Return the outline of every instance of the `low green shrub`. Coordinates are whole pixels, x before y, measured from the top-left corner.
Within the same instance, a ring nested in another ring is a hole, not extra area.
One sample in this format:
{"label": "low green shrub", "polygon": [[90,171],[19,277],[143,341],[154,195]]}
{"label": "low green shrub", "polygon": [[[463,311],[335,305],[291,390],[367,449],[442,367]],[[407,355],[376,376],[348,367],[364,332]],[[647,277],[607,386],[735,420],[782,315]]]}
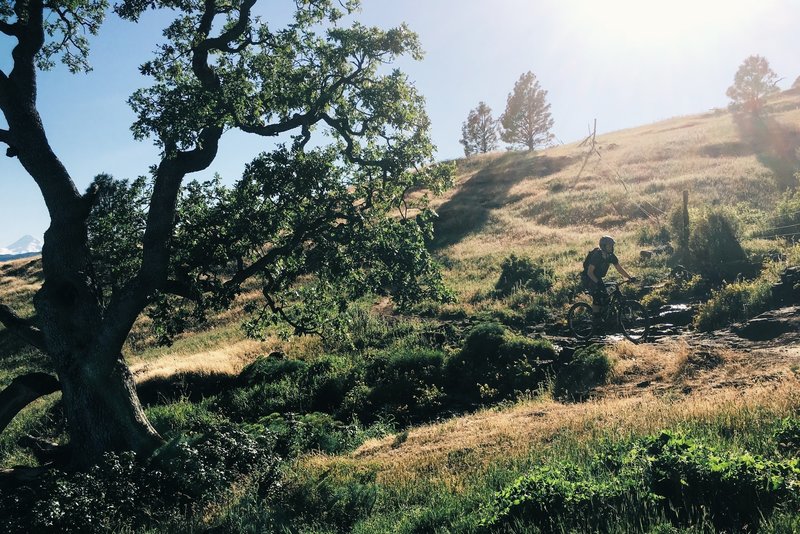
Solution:
{"label": "low green shrub", "polygon": [[708,285],[698,273],[687,277],[677,276],[668,278],[664,283],[646,295],[641,300],[642,304],[650,310],[654,310],[671,303],[686,303],[706,295],[708,291]]}
{"label": "low green shrub", "polygon": [[151,406],[146,409],[147,416],[153,426],[163,438],[170,439],[189,433],[207,432],[230,422],[224,415],[211,409],[208,401],[194,403],[184,398],[176,402],[168,404]]}
{"label": "low green shrub", "polygon": [[775,461],[745,452],[739,453],[704,444],[682,433],[665,432],[645,440],[645,452],[647,463],[645,478],[647,485],[653,493],[664,499],[665,510],[681,523],[691,523],[708,516],[718,530],[734,531],[747,530],[757,527],[761,518],[770,514],[778,504],[790,502],[797,504],[797,488],[800,481],[800,462],[797,458]]}
{"label": "low green shrub", "polygon": [[239,378],[240,387],[223,393],[215,402],[215,409],[236,420],[256,421],[261,417],[274,413],[306,413],[317,411],[333,413],[349,420],[351,413],[341,413],[341,408],[351,390],[360,382],[359,372],[363,373],[363,364],[358,357],[323,356],[310,362],[301,360],[269,357],[257,359],[243,370]]}
{"label": "low green shrub", "polygon": [[357,423],[353,422],[346,424],[336,420],[329,414],[316,412],[308,414],[281,414],[275,413],[259,419],[257,429],[263,429],[274,435],[276,442],[275,449],[279,454],[289,457],[296,457],[302,454],[313,451],[329,454],[337,454],[351,450],[363,442],[367,434]]}
{"label": "low green shrub", "polygon": [[379,495],[379,487],[376,481],[376,472],[370,469],[354,469],[335,466],[322,473],[300,473],[299,477],[288,485],[280,501],[283,515],[287,516],[295,528],[286,531],[295,531],[296,525],[304,525],[302,532],[351,532],[353,527],[358,521],[371,514]]}
{"label": "low green shrub", "polygon": [[606,383],[613,367],[612,363],[601,345],[595,344],[575,350],[570,361],[561,367],[556,374],[553,394],[558,398],[569,400],[584,400],[592,388],[598,385]]}
{"label": "low green shrub", "polygon": [[501,265],[501,274],[495,286],[496,293],[500,296],[508,295],[515,289],[536,292],[546,292],[552,287],[555,279],[555,274],[553,270],[526,256],[519,256],[512,254],[504,259]]}
{"label": "low green shrub", "polygon": [[369,413],[360,413],[364,420],[371,421],[381,417],[392,416],[401,424],[429,419],[440,411],[445,400],[444,385],[444,352],[430,349],[396,349],[377,354],[366,366],[365,380],[369,387],[367,398]]}
{"label": "low green shrub", "polygon": [[773,434],[774,439],[780,452],[787,454],[792,454],[796,455],[800,454],[800,419],[791,417],[788,417],[780,421],[780,424]]}
{"label": "low green shrub", "polygon": [[[398,340],[414,334],[419,327],[416,322],[403,318],[389,317],[376,314],[363,307],[355,306],[342,313],[337,319],[337,326],[325,337],[324,344],[327,351],[334,353],[343,353],[353,351],[362,352],[370,348],[384,348],[388,347]],[[432,300],[427,305],[441,307],[443,303]]]}
{"label": "low green shrub", "polygon": [[188,518],[203,511],[209,505],[219,503],[232,494],[234,483],[245,480],[258,487],[263,498],[269,495],[279,487],[279,457],[275,455],[273,439],[267,435],[252,435],[230,426],[207,433],[173,440],[148,459],[139,459],[134,453],[106,454],[98,465],[85,472],[66,473],[56,470],[50,471],[33,484],[0,492],[0,527],[3,532],[87,532],[156,529],[167,520],[177,517]]}
{"label": "low green shrub", "polygon": [[604,531],[603,527],[615,521],[628,510],[647,506],[655,500],[641,488],[641,484],[634,479],[625,479],[618,477],[598,477],[576,466],[567,464],[541,465],[497,493],[485,512],[480,524],[493,530],[500,530],[513,525],[534,527],[536,532],[555,532],[570,531],[593,532]]}
{"label": "low green shrub", "polygon": [[466,402],[474,403],[513,397],[518,393],[535,391],[547,378],[556,355],[556,351],[550,342],[542,339],[535,340],[514,334],[498,323],[482,323],[472,329],[466,338],[463,348],[457,353],[449,357],[444,365],[447,383],[453,395],[459,395]]}
{"label": "low green shrub", "polygon": [[694,326],[700,331],[709,331],[726,326],[734,322],[743,320],[753,317],[769,308],[772,298],[771,288],[773,283],[769,278],[761,277],[752,281],[742,281],[728,284],[712,292],[708,301],[700,306],[694,320]]}
{"label": "low green shrub", "polygon": [[671,239],[671,234],[669,229],[665,226],[661,224],[640,224],[636,230],[636,240],[639,245],[651,245],[660,246],[669,244]]}
{"label": "low green shrub", "polygon": [[761,234],[767,237],[779,237],[789,240],[796,240],[800,233],[800,190],[787,190],[777,204],[773,215],[769,222],[770,228]]}
{"label": "low green shrub", "polygon": [[[691,526],[702,531],[751,532],[769,520],[773,512],[782,507],[792,511],[800,503],[797,489],[800,482],[800,458],[772,460],[744,451],[740,452],[706,444],[684,433],[665,431],[658,435],[608,444],[582,467],[574,463],[555,463],[538,466],[501,490],[482,509],[480,525],[492,531],[557,532],[601,532],[612,530],[615,525],[635,525],[638,531],[675,532],[677,527]],[[785,521],[797,521],[790,516]]]}
{"label": "low green shrub", "polygon": [[701,272],[706,278],[719,279],[731,279],[741,272],[745,267],[748,259],[739,241],[736,225],[730,213],[722,210],[709,210],[695,216],[691,224],[691,231],[688,243],[688,254],[684,261],[685,265],[695,271]]}

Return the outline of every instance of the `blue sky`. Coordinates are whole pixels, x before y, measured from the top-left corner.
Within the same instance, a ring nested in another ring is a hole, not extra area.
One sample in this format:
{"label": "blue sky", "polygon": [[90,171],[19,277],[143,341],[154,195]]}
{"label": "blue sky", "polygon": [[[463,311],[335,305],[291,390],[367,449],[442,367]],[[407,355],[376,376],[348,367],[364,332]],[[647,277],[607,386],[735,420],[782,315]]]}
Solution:
{"label": "blue sky", "polygon": [[[786,89],[800,73],[800,5],[789,0],[673,0],[669,3],[644,0],[364,0],[358,21],[387,28],[405,22],[419,34],[426,56],[422,63],[403,59],[398,64],[426,97],[439,159],[461,157],[460,128],[469,111],[483,99],[500,115],[508,93],[522,72],[533,71],[548,94],[558,140],[568,143],[585,137],[594,118],[601,133],[726,106],[725,91],[742,61],[751,54],[765,55]],[[126,103],[127,96],[148,82],[138,74],[137,66],[151,55],[166,19],[163,14],[149,14],[138,24],[124,23],[111,14],[93,45],[91,74],[71,75],[60,67],[39,77],[39,107],[51,144],[82,190],[101,171],[124,179],[146,173],[158,153],[148,142],[133,142],[129,129],[133,116]],[[0,248],[27,233],[40,238],[50,222],[37,188],[15,159],[0,157]],[[218,172],[231,182],[258,151],[268,147],[263,140],[230,135],[223,139],[219,156],[210,169],[193,177],[204,178]],[[273,20],[285,20],[291,0],[260,0],[261,13]],[[13,40],[0,37],[0,70],[8,67]]]}

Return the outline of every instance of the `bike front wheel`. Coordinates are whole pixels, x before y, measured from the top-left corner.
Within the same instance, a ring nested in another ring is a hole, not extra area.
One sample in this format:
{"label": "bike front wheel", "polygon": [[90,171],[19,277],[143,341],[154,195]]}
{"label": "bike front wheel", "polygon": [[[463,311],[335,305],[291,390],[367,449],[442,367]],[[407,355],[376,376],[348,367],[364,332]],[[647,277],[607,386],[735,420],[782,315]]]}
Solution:
{"label": "bike front wheel", "polygon": [[585,302],[577,302],[569,309],[567,318],[569,327],[573,335],[577,338],[583,340],[590,339],[594,331],[594,327],[592,306]]}
{"label": "bike front wheel", "polygon": [[650,323],[648,314],[643,305],[636,301],[628,300],[620,304],[618,310],[618,320],[623,334],[626,338],[634,343],[638,343],[644,341],[649,333]]}

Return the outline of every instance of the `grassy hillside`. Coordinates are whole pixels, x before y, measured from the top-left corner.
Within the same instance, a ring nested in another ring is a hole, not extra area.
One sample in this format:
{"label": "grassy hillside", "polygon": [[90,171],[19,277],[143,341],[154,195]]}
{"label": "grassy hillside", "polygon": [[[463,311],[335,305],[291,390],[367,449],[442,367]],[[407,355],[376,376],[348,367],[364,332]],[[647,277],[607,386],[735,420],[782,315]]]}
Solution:
{"label": "grassy hillside", "polygon": [[[638,346],[611,336],[602,346],[559,347],[530,333],[560,331],[567,306],[577,297],[580,263],[602,234],[613,233],[623,265],[644,280],[645,289],[630,289],[653,308],[671,300],[701,301],[698,327],[726,325],[771,306],[770,288],[785,267],[800,264],[800,247],[785,240],[760,238],[793,214],[794,199],[785,191],[800,166],[800,95],[786,91],[770,101],[763,119],[737,117],[721,110],[597,136],[593,142],[573,143],[533,153],[496,153],[457,161],[457,186],[433,202],[439,215],[433,247],[456,298],[449,303],[420,302],[409,315],[396,314],[386,300],[363,301],[350,313],[349,330],[334,338],[246,340],[239,327],[244,303],[258,297],[257,291],[245,295],[234,309],[177,338],[172,347],[157,347],[146,316],[137,323],[125,350],[154,426],[178,449],[202,442],[220,457],[191,456],[216,464],[187,470],[185,484],[202,485],[224,463],[234,475],[214,477],[216,493],[199,495],[171,480],[192,502],[125,512],[95,504],[115,492],[104,470],[89,476],[99,490],[54,519],[39,513],[53,503],[39,504],[33,522],[82,525],[90,519],[113,529],[188,531],[387,532],[554,532],[571,531],[709,532],[723,530],[800,531],[800,436],[800,336],[795,331],[765,342],[746,341],[727,330],[706,334],[690,332]],[[699,263],[688,281],[669,278],[677,259],[664,254],[642,259],[639,252],[678,238],[673,222],[685,190],[689,190],[690,216],[699,248],[714,240],[708,213],[721,213],[731,225],[755,271],[746,278],[723,283]],[[16,440],[25,433],[62,440],[57,394],[26,409],[0,438],[1,466],[37,462]],[[42,280],[37,259],[0,263],[0,300],[31,316],[30,298]],[[47,362],[0,327],[0,388],[22,371],[47,369]],[[541,275],[535,286],[496,286],[513,253]],[[70,478],[49,498],[80,502],[71,488],[84,487]],[[114,460],[110,478],[140,482],[122,460]],[[238,462],[242,449],[260,460]],[[278,468],[262,451],[279,456]]]}
{"label": "grassy hillside", "polygon": [[[796,151],[800,130],[800,95],[784,93],[767,108],[774,111],[763,120],[738,118],[723,110],[672,119],[651,125],[596,136],[596,153],[590,153],[591,144],[573,143],[530,154],[514,152],[490,154],[458,161],[458,186],[439,200],[438,211],[441,217],[435,242],[451,271],[461,274],[473,270],[463,267],[486,265],[487,259],[514,251],[533,251],[537,257],[552,258],[559,272],[578,269],[576,262],[606,232],[619,238],[618,253],[630,260],[638,258],[637,238],[651,228],[669,224],[671,214],[681,206],[683,190],[689,190],[690,209],[698,210],[715,205],[744,213],[742,233],[748,236],[761,225],[768,226],[768,215],[800,164]],[[756,250],[760,243],[750,243]]]}

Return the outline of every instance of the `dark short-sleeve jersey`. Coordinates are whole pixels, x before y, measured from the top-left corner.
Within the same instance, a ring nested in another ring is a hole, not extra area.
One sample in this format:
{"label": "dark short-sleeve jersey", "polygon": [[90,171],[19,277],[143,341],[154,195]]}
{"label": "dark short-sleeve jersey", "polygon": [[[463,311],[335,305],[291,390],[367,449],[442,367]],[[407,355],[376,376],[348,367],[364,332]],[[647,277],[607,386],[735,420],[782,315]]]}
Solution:
{"label": "dark short-sleeve jersey", "polygon": [[601,278],[605,276],[611,264],[617,265],[619,262],[618,258],[613,253],[604,258],[603,252],[600,248],[596,248],[590,252],[584,262],[584,273],[588,275],[588,269],[590,265],[594,265],[594,273],[596,277]]}

